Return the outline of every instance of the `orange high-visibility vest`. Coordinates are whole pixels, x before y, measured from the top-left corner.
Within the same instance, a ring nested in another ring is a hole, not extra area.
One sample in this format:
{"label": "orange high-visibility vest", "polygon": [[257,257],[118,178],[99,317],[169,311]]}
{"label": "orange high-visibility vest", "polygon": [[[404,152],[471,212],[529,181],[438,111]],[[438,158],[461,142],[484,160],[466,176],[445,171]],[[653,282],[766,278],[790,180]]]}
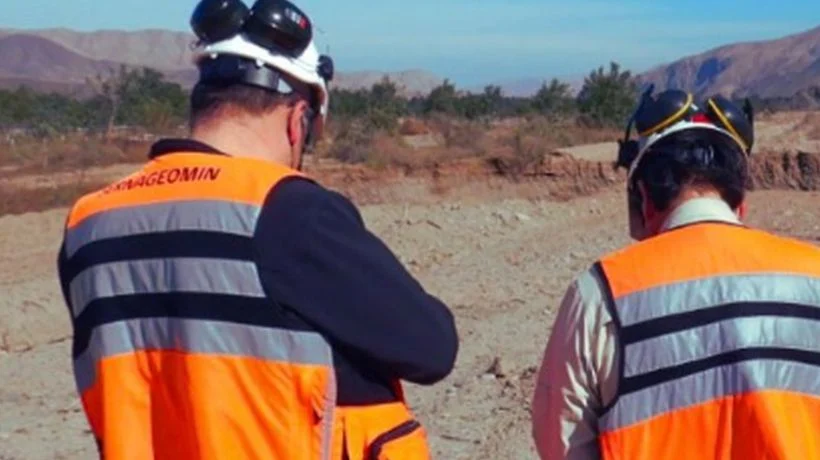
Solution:
{"label": "orange high-visibility vest", "polygon": [[603,459],[734,459],[820,460],[820,247],[733,224],[705,222],[674,229],[603,258],[596,266],[608,289],[609,305],[617,326],[620,355],[620,376],[617,397],[599,420],[599,442]]}
{"label": "orange high-visibility vest", "polygon": [[[274,303],[267,298],[243,239],[252,237],[261,206],[272,188],[283,179],[303,175],[296,171],[263,161],[200,153],[177,153],[156,158],[135,174],[80,199],[71,209],[66,223],[65,250],[68,258],[80,258],[85,269],[71,277],[69,293],[74,329],[74,371],[84,410],[105,460],[142,459],[307,459],[337,460],[343,458],[343,449],[350,460],[429,458],[425,432],[405,405],[403,396],[393,403],[348,408],[336,406],[336,387],[332,349],[322,335],[273,308]],[[148,243],[142,247],[128,248],[128,237],[167,236],[168,232],[183,232],[194,240],[186,257],[169,257]],[[141,301],[141,294],[151,294],[151,302]],[[233,241],[221,248],[216,241]],[[100,249],[86,250],[94,242]]]}

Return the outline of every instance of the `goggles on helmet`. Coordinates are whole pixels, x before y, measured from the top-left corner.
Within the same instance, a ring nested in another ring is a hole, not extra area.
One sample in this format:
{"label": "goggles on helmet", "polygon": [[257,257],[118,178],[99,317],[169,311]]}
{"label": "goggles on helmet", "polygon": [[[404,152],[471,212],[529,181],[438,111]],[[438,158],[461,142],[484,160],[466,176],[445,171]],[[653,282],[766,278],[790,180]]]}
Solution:
{"label": "goggles on helmet", "polygon": [[[312,24],[305,13],[289,1],[283,0],[258,0],[250,10],[241,0],[201,0],[192,14],[190,24],[201,45],[221,42],[241,34],[249,41],[271,52],[296,59],[311,45],[313,37]],[[278,91],[282,90],[279,80],[283,79],[294,90],[300,90],[298,83],[267,66],[242,65],[237,59],[226,60],[214,60],[213,69],[206,67],[212,63],[206,61],[201,66],[202,80],[208,81],[212,78],[219,80],[232,79]],[[324,81],[331,81],[334,76],[334,64],[331,56],[321,55],[316,71]]]}
{"label": "goggles on helmet", "polygon": [[196,45],[195,60],[200,72],[199,83],[218,84],[242,83],[267,89],[282,94],[298,93],[309,101],[308,122],[311,127],[308,142],[318,137],[327,115],[329,98],[328,82],[334,78],[334,63],[330,56],[319,54],[313,43],[313,27],[308,15],[287,0],[257,0],[250,10],[241,0],[201,0],[191,16],[190,24],[199,41]]}
{"label": "goggles on helmet", "polygon": [[[654,85],[650,85],[641,95],[636,108],[626,126],[624,139],[619,142],[619,150],[616,166],[628,169],[629,182],[643,156],[653,144],[670,134],[687,129],[707,129],[720,132],[732,138],[746,154],[750,156],[754,140],[754,113],[748,98],[742,110],[726,98],[718,95],[708,98],[702,109],[696,105],[692,94],[679,90],[666,90],[653,97]],[[633,124],[638,135],[638,140],[629,139]]]}

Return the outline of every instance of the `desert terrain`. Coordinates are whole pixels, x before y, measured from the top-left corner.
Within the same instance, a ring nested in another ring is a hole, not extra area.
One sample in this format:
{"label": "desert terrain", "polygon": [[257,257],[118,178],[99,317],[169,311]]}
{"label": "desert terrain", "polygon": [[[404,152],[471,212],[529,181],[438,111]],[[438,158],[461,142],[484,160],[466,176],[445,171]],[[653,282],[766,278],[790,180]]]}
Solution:
{"label": "desert terrain", "polygon": [[[446,380],[432,387],[408,386],[408,397],[416,414],[427,428],[435,459],[536,459],[530,435],[529,405],[536,371],[560,301],[569,281],[602,254],[628,244],[622,173],[612,171],[608,162],[615,157],[610,143],[564,149],[513,179],[502,174],[503,166],[462,165],[412,173],[376,171],[313,163],[310,169],[329,186],[347,193],[360,207],[369,228],[382,238],[431,293],[443,299],[455,314],[461,342],[456,368]],[[0,216],[0,408],[0,460],[94,459],[94,444],[75,392],[71,370],[69,321],[55,276],[55,259],[67,208]],[[806,127],[803,115],[775,116],[758,129],[762,154],[755,161],[755,188],[749,194],[750,224],[820,244],[820,144],[805,131],[817,129],[816,119]],[[4,190],[25,190],[71,180],[71,172],[54,176],[0,175]],[[136,165],[123,165],[82,173],[115,178],[131,171]]]}

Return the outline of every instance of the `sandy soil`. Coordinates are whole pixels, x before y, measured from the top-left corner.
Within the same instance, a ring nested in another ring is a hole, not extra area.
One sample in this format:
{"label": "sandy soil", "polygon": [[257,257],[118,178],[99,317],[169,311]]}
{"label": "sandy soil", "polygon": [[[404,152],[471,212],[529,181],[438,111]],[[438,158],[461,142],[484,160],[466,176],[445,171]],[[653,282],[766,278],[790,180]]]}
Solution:
{"label": "sandy soil", "polygon": [[[368,225],[389,244],[429,290],[446,301],[456,314],[462,343],[456,369],[448,379],[432,387],[409,387],[410,403],[429,430],[436,459],[517,459],[536,458],[530,438],[528,409],[535,372],[560,298],[569,280],[601,254],[626,243],[623,195],[617,186],[571,201],[514,198],[533,195],[533,183],[506,187],[493,198],[476,199],[464,194],[432,195],[420,200],[419,189],[411,189],[417,199],[361,207]],[[0,218],[0,328],[0,459],[94,459],[92,442],[75,393],[70,364],[68,318],[55,280],[54,263],[65,209]],[[759,191],[751,194],[751,223],[820,243],[820,192]]]}
{"label": "sandy soil", "polygon": [[[500,177],[505,165],[463,164],[414,174],[322,165],[324,183],[343,190],[359,204],[370,228],[384,239],[430,292],[442,298],[456,314],[461,343],[456,369],[448,379],[431,387],[408,386],[408,395],[412,406],[428,430],[436,459],[519,459],[536,458],[530,437],[529,404],[535,373],[559,302],[569,281],[602,254],[628,243],[621,178],[603,163],[615,158],[614,145],[605,143],[567,149],[513,180]],[[0,218],[0,390],[0,460],[94,459],[94,446],[75,391],[71,372],[69,319],[55,277],[55,260],[66,210],[60,209]],[[820,244],[820,192],[760,191],[750,193],[750,224]],[[807,158],[778,155],[756,162],[756,183],[765,186],[820,189],[820,157]],[[802,133],[813,124],[794,114],[766,119],[758,126],[762,146],[775,150],[820,152],[820,146]],[[69,173],[58,176],[6,179],[6,184],[24,190],[77,180]],[[108,180],[130,173],[136,165],[86,170],[83,177]]]}

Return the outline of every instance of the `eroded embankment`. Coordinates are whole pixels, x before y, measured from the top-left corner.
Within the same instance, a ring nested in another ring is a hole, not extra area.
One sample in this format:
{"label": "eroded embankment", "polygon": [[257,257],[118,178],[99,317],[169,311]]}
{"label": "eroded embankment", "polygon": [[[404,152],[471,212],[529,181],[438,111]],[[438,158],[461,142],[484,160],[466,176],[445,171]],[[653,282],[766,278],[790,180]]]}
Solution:
{"label": "eroded embankment", "polygon": [[[481,199],[517,197],[563,200],[586,195],[623,182],[626,172],[613,169],[611,163],[581,159],[562,153],[554,153],[538,161],[530,161],[513,157],[448,161],[420,168],[402,167],[383,167],[379,168],[322,161],[309,168],[307,172],[325,185],[344,193],[360,204],[371,204],[396,202],[419,203],[435,201],[445,196]],[[102,186],[136,169],[136,164],[98,170],[96,174],[89,174],[88,170],[51,176],[42,174],[0,180],[0,215],[37,212],[69,205],[81,194]],[[757,154],[753,156],[750,189],[820,190],[820,153],[788,152]]]}

